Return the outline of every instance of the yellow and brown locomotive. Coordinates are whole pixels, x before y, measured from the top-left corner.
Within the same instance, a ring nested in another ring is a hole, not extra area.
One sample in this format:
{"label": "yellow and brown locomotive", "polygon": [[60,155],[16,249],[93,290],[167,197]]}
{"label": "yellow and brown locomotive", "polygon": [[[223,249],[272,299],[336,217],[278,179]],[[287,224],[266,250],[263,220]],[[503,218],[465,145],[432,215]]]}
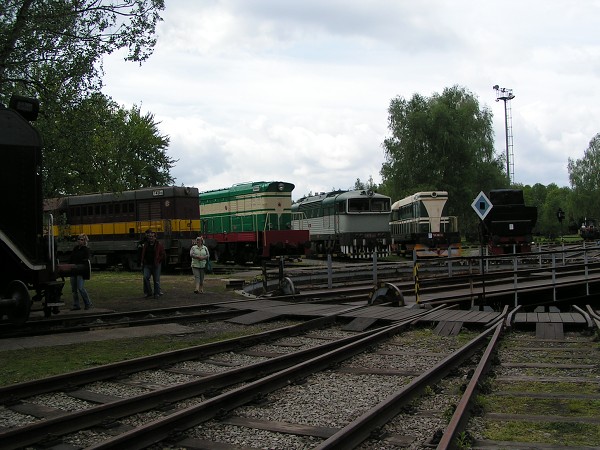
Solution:
{"label": "yellow and brown locomotive", "polygon": [[57,253],[59,260],[66,260],[74,246],[76,237],[83,232],[90,238],[91,262],[93,266],[102,267],[122,266],[127,269],[132,270],[139,268],[139,249],[146,230],[151,229],[157,233],[157,238],[164,244],[167,254],[165,269],[174,268],[189,267],[190,262],[189,251],[193,240],[200,232],[200,221],[198,203],[198,188],[167,186],[140,189],[115,193],[100,193],[80,195],[45,201],[45,211],[54,215],[55,219],[54,232],[57,238]]}

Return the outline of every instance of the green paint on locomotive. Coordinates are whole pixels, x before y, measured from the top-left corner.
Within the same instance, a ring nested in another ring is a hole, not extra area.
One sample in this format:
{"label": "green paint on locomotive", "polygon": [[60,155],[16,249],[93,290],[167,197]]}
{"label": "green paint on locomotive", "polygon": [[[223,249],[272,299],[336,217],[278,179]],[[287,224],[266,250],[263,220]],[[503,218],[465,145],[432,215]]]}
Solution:
{"label": "green paint on locomotive", "polygon": [[227,188],[203,192],[199,194],[200,213],[203,233],[210,234],[252,232],[275,230],[291,230],[291,193],[295,187],[293,183],[279,182],[267,182],[261,181],[237,184]]}

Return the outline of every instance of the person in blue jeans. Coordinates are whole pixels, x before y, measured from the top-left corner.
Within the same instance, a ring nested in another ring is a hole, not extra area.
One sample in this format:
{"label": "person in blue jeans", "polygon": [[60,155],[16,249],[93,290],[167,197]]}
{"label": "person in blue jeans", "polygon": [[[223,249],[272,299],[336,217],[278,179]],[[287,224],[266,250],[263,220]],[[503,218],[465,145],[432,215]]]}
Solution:
{"label": "person in blue jeans", "polygon": [[[161,268],[162,264],[166,257],[166,253],[164,247],[156,238],[156,233],[149,229],[146,233],[148,239],[146,243],[144,243],[141,254],[141,258],[143,269],[145,298],[152,297],[154,291],[154,298],[158,299],[161,294],[160,282]],[[151,276],[153,280],[153,287],[150,281]]]}
{"label": "person in blue jeans", "polygon": [[[79,299],[80,294],[84,304],[84,309],[88,311],[92,306],[89,296],[84,286],[84,279],[82,275],[70,276],[71,289],[73,298],[73,305],[71,310],[81,310]],[[74,248],[71,253],[69,262],[72,264],[89,264],[90,253],[87,245],[89,240],[86,234],[80,234],[78,237],[77,244]]]}

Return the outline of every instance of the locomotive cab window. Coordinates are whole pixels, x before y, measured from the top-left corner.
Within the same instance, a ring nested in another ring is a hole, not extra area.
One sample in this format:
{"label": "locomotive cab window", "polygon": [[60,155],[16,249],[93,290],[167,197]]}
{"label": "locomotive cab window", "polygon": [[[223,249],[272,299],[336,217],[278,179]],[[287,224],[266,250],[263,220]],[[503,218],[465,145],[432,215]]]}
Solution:
{"label": "locomotive cab window", "polygon": [[348,200],[348,212],[360,212],[369,211],[369,199],[367,198],[353,198]]}
{"label": "locomotive cab window", "polygon": [[390,201],[387,199],[372,199],[371,202],[371,211],[378,212],[389,212],[390,210]]}

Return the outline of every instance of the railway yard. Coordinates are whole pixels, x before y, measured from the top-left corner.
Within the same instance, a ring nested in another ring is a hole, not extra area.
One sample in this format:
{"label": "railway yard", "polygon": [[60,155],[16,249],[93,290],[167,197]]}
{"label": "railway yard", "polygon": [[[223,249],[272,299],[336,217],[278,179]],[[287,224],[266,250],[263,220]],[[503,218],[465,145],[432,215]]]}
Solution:
{"label": "railway yard", "polygon": [[[212,342],[0,387],[0,444],[3,449],[39,448],[262,449],[427,449],[431,448],[582,449],[600,447],[600,365],[597,249],[564,249],[514,258],[421,264],[417,275],[412,261],[378,264],[376,270],[367,264],[293,266],[273,270],[272,280],[259,279],[256,273],[211,275],[212,280],[229,281],[230,290],[205,295],[197,304],[161,304],[141,307],[70,312],[49,319],[33,317],[25,326],[0,328],[5,345],[19,343],[24,350],[44,345],[58,346],[88,339],[114,339],[151,333],[168,333],[180,340],[203,334],[216,338]],[[219,341],[218,335],[234,330],[239,336]],[[235,282],[244,278],[243,288]]]}
{"label": "railway yard", "polygon": [[[0,450],[148,449],[152,450],[429,449],[599,449],[600,443],[600,247],[595,220],[584,217],[598,206],[586,198],[595,191],[579,180],[579,160],[568,163],[573,193],[512,185],[507,121],[507,184],[493,159],[484,125],[485,140],[469,138],[480,149],[474,153],[462,178],[420,174],[428,165],[415,165],[417,178],[405,177],[398,166],[413,143],[384,142],[389,158],[382,170],[384,182],[378,187],[370,176],[367,188],[357,177],[354,189],[319,192],[291,201],[295,184],[288,181],[248,181],[202,192],[195,186],[175,186],[169,170],[178,160],[165,157],[169,136],[133,145],[137,137],[111,122],[109,127],[125,135],[134,173],[110,170],[111,180],[84,176],[74,167],[60,172],[62,157],[52,162],[69,139],[54,139],[48,114],[37,128],[40,100],[17,94],[0,107],[0,146],[7,169],[1,178],[7,214],[0,215]],[[111,155],[118,140],[109,139],[111,151],[93,148],[95,168]],[[28,16],[29,1],[18,12],[14,44]],[[561,240],[548,212],[561,201],[570,207],[556,212]],[[30,77],[13,77],[25,91],[35,93]],[[100,86],[82,72],[81,92]],[[122,32],[155,30],[140,21]],[[453,140],[453,134],[442,143],[445,162]],[[577,239],[563,239],[563,219],[573,233]],[[389,122],[395,140],[403,120]],[[77,73],[67,91],[76,100]],[[144,157],[143,145],[155,156]]]}

